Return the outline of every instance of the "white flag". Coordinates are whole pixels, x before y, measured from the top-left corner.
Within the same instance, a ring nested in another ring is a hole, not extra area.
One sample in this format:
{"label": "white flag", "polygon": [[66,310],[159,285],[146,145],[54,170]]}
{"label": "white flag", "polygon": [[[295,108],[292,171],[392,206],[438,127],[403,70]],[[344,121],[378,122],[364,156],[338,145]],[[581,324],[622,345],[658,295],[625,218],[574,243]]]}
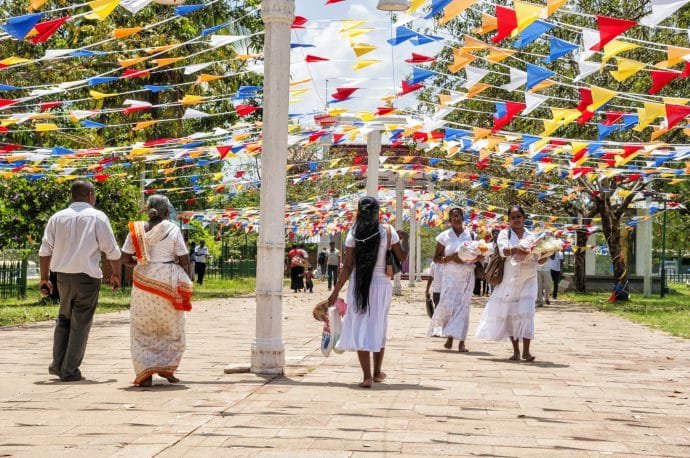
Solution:
{"label": "white flag", "polygon": [[189,108],[187,108],[182,117],[182,119],[197,119],[206,117],[210,116],[209,114],[204,112]]}
{"label": "white flag", "polygon": [[582,37],[584,50],[579,53],[583,56],[582,59],[585,60],[595,54],[595,51],[589,50],[598,43],[600,42],[600,31],[587,28],[582,28]]}
{"label": "white flag", "polygon": [[207,62],[205,63],[189,65],[184,68],[184,73],[185,75],[189,75],[197,72],[213,64],[212,62]]}
{"label": "white flag", "polygon": [[212,35],[210,41],[210,45],[214,48],[220,47],[243,39],[248,38],[246,36],[226,35]]}
{"label": "white flag", "polygon": [[138,13],[142,9],[152,2],[152,0],[120,0],[120,6],[121,6],[131,13],[134,14]]}
{"label": "white flag", "polygon": [[596,62],[589,62],[585,60],[585,56],[584,58],[582,53],[578,55],[577,59],[580,71],[579,75],[573,81],[579,81],[590,75],[594,73],[600,69],[601,64]]}
{"label": "white flag", "polygon": [[640,19],[638,23],[650,27],[654,27],[668,17],[688,3],[690,0],[652,0],[652,13]]}
{"label": "white flag", "polygon": [[505,84],[500,87],[508,91],[513,91],[526,84],[527,80],[527,75],[524,71],[514,68],[510,68],[510,83]]}
{"label": "white flag", "polygon": [[525,92],[525,97],[526,107],[520,115],[526,115],[530,113],[537,108],[550,97],[546,96],[529,92]]}
{"label": "white flag", "polygon": [[481,81],[490,71],[483,69],[467,65],[465,68],[466,76],[466,80],[462,87],[469,89],[477,83]]}

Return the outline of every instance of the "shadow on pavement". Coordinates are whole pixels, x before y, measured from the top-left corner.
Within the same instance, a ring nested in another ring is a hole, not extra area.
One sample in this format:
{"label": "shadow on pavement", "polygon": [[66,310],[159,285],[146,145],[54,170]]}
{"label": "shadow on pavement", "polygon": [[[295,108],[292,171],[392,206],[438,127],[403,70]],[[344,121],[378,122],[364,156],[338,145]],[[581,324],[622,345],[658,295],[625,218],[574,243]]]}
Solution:
{"label": "shadow on pavement", "polygon": [[[278,377],[269,383],[275,385],[289,385],[312,386],[323,386],[347,388],[359,390],[366,390],[368,389],[357,386],[359,382],[348,383],[334,382],[313,382],[299,381],[284,377]],[[424,386],[417,384],[409,384],[384,382],[382,383],[376,383],[369,389],[404,390],[419,390],[440,391],[444,390],[441,388],[428,386]]]}
{"label": "shadow on pavement", "polygon": [[34,385],[49,385],[47,386],[54,385],[92,385],[114,383],[118,381],[115,379],[109,379],[101,381],[91,380],[87,379],[78,381],[66,382],[68,381],[62,381],[58,379],[54,379],[52,380],[44,381],[40,381],[34,382]]}
{"label": "shadow on pavement", "polygon": [[500,358],[478,358],[481,360],[494,362],[514,364],[522,364],[544,368],[567,368],[571,365],[565,364],[553,363],[553,362],[534,360],[536,361],[528,362],[523,360],[517,361],[510,360],[507,358],[504,359]]}
{"label": "shadow on pavement", "polygon": [[119,390],[124,391],[134,392],[153,391],[182,391],[190,389],[183,384],[173,384],[175,385],[167,384],[161,384],[159,385],[155,384],[150,387],[141,387],[132,385],[125,387],[118,388]]}
{"label": "shadow on pavement", "polygon": [[478,351],[460,352],[455,349],[436,348],[434,349],[430,349],[430,351],[441,353],[454,353],[467,356],[493,356],[493,354],[485,352]]}

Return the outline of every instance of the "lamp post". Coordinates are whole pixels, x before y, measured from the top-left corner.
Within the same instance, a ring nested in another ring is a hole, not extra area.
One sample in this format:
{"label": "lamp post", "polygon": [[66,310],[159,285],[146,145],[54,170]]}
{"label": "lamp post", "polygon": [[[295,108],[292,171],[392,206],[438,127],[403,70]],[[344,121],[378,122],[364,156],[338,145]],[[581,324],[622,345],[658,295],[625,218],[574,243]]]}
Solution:
{"label": "lamp post", "polygon": [[294,19],[295,0],[262,0],[262,15],[265,26],[264,54],[265,58],[262,159],[261,163],[262,177],[260,200],[260,234],[258,244],[256,291],[256,323],[255,338],[251,348],[251,373],[281,376],[285,363],[284,344],[282,338],[282,300],[285,235],[285,220],[275,216],[284,214],[286,196],[285,192],[286,184],[290,50],[291,25]]}
{"label": "lamp post", "polygon": [[663,218],[662,229],[662,246],[661,265],[660,274],[661,272],[660,291],[660,298],[664,298],[666,291],[666,270],[665,265],[666,245],[666,241],[667,207],[666,196],[664,196]]}
{"label": "lamp post", "polygon": [[384,11],[404,11],[410,8],[410,4],[408,0],[379,0],[377,5],[377,9]]}

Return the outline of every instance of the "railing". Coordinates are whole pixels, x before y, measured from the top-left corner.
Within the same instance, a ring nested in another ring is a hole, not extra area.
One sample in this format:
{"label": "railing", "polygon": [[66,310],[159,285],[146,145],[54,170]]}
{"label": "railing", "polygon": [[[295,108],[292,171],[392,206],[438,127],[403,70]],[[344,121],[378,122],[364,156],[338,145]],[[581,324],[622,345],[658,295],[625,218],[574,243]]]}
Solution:
{"label": "railing", "polygon": [[666,284],[670,283],[668,282],[673,282],[686,283],[690,282],[690,273],[685,273],[671,272],[667,271],[666,274]]}
{"label": "railing", "polygon": [[26,296],[27,286],[27,272],[28,262],[26,259],[16,260],[7,260],[0,257],[0,299],[15,298],[22,298]]}
{"label": "railing", "polygon": [[252,277],[256,276],[256,261],[252,259],[246,260],[236,260],[232,259],[223,261],[222,259],[207,265],[206,276],[212,278],[220,278],[227,279],[231,278]]}

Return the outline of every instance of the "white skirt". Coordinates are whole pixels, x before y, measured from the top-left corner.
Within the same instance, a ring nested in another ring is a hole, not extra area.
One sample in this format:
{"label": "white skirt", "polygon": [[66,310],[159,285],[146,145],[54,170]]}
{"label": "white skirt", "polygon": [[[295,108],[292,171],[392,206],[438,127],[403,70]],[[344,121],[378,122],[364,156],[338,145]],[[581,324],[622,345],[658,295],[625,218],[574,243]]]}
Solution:
{"label": "white skirt", "polygon": [[499,341],[512,337],[518,339],[525,338],[534,340],[534,327],[535,305],[537,290],[536,263],[524,262],[514,266],[510,260],[506,260],[503,280],[493,291],[484,309],[475,335],[482,339]]}
{"label": "white skirt", "polygon": [[471,302],[474,286],[474,269],[464,268],[454,266],[450,269],[444,269],[443,273],[444,279],[439,303],[434,313],[429,326],[427,336],[450,337],[458,340],[465,341],[468,331],[470,318]]}
{"label": "white skirt", "polygon": [[354,284],[354,277],[350,278],[347,295],[347,310],[343,320],[341,335],[335,349],[347,351],[361,351],[378,352],[385,347],[388,321],[388,315],[392,298],[392,280],[384,274],[374,273],[369,291],[369,302],[367,310],[361,314],[357,312],[355,303]]}

